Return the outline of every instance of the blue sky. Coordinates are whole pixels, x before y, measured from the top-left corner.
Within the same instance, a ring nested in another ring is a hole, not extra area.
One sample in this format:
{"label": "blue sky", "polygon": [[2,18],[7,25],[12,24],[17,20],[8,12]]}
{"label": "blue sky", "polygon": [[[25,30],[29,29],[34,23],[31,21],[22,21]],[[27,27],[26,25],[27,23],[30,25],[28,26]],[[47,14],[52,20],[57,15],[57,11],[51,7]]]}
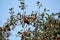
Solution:
{"label": "blue sky", "polygon": [[[21,11],[18,6],[20,5],[18,0],[0,0],[0,26],[4,26],[3,25],[7,19],[7,17],[8,19],[10,15],[9,14],[9,8],[13,7],[15,12],[15,14],[16,14]],[[44,6],[40,9],[42,12],[43,8],[47,7],[46,8],[50,10],[50,13],[54,12],[55,13],[60,11],[60,7],[59,3],[60,5],[60,0],[39,0],[43,5]],[[25,0],[26,5],[28,6],[25,10],[27,11],[27,15],[28,14],[32,13],[30,12],[33,11],[37,10],[36,1],[39,1],[37,0]],[[19,26],[17,26],[14,31],[11,31],[13,35],[11,37],[10,35],[10,40],[20,40],[20,37],[16,37],[14,33],[15,33],[19,30],[20,30],[21,26],[20,29]]]}

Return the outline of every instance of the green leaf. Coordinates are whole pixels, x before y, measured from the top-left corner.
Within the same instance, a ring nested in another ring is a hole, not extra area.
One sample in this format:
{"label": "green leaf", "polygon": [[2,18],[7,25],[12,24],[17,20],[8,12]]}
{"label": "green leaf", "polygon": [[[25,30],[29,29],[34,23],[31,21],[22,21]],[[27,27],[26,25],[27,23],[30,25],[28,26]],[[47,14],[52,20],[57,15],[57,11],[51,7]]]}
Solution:
{"label": "green leaf", "polygon": [[14,9],[12,8],[9,9],[10,11]]}
{"label": "green leaf", "polygon": [[22,34],[23,33],[18,31],[18,34]]}

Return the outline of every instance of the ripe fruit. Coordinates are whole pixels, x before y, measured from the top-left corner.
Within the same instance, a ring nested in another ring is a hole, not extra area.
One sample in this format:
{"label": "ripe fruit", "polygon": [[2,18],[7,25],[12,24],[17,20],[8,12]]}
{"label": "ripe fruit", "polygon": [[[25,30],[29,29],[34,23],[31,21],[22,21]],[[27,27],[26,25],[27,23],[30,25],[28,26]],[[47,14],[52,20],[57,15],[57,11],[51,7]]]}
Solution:
{"label": "ripe fruit", "polygon": [[56,39],[59,40],[60,40],[60,36],[59,38]]}
{"label": "ripe fruit", "polygon": [[23,34],[24,32],[24,35],[27,35],[28,31],[27,33],[27,30],[24,30]]}
{"label": "ripe fruit", "polygon": [[29,24],[29,20],[28,17],[25,17],[24,19],[24,23],[25,23]]}
{"label": "ripe fruit", "polygon": [[37,18],[34,16],[32,16],[32,19],[35,20]]}
{"label": "ripe fruit", "polygon": [[27,21],[29,20],[28,17],[25,17],[24,20]]}

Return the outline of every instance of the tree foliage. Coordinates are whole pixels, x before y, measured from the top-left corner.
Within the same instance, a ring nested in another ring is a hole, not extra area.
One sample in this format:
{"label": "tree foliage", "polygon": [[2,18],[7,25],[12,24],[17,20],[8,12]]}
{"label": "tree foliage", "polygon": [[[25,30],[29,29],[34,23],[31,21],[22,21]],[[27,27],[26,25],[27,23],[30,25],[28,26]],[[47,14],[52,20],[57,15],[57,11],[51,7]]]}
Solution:
{"label": "tree foliage", "polygon": [[[3,26],[4,27],[0,27],[0,40],[8,40],[8,38],[10,35],[11,28],[10,28],[11,26],[13,31],[16,26],[17,24],[18,26],[18,22],[23,26],[21,27],[25,30],[22,30],[18,31],[17,36],[18,34],[21,38],[21,40],[60,40],[60,12],[48,14],[48,12],[51,10],[47,10],[45,7],[43,11],[42,13],[41,11],[41,14],[39,9],[42,7],[42,3],[38,1],[36,2],[38,3],[36,3],[38,7],[38,11],[34,12],[36,11],[31,11],[33,12],[29,15],[26,15],[26,10],[25,12],[26,6],[24,1],[26,0],[20,0],[20,4],[19,8],[22,10],[23,10],[23,14],[20,13],[22,12],[16,14],[18,15],[15,15],[14,12],[14,8],[10,8],[9,10],[10,10],[9,14],[10,12],[10,17],[7,21]],[[34,29],[35,30],[31,30],[30,27],[28,29],[24,29],[30,25],[32,25]],[[29,25],[25,27],[26,24]],[[55,17],[56,15],[56,19]],[[24,32],[21,32],[22,31]]]}

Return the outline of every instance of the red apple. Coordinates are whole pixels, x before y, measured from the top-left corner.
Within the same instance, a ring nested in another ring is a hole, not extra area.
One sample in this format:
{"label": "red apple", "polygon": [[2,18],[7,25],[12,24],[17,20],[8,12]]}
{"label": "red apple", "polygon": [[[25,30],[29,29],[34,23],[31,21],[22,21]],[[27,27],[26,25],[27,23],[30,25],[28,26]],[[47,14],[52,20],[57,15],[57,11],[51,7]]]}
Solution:
{"label": "red apple", "polygon": [[25,17],[24,20],[27,21],[29,20],[28,17]]}
{"label": "red apple", "polygon": [[24,23],[30,24],[29,23],[29,18],[27,17],[24,18]]}
{"label": "red apple", "polygon": [[59,38],[56,40],[60,40],[60,36]]}
{"label": "red apple", "polygon": [[34,16],[32,16],[32,19],[35,20],[37,18]]}
{"label": "red apple", "polygon": [[24,32],[24,35],[27,35],[28,31],[26,30],[24,30],[23,34]]}

